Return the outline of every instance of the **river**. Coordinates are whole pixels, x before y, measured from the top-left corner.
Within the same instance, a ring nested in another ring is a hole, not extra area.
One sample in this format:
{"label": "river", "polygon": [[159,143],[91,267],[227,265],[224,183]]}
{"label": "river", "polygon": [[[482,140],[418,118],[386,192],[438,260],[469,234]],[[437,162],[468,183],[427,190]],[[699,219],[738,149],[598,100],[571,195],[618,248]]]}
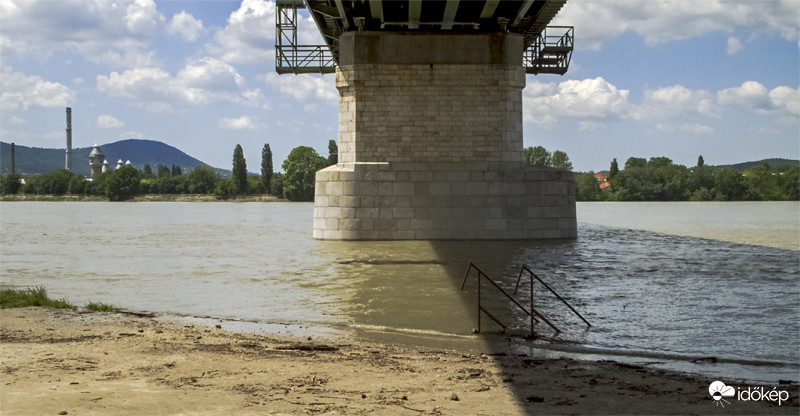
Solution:
{"label": "river", "polygon": [[[135,310],[251,321],[264,327],[288,325],[322,328],[382,328],[394,331],[468,337],[476,326],[476,281],[470,280],[462,293],[459,288],[470,260],[512,292],[522,263],[527,265],[574,305],[594,325],[590,329],[538,286],[535,305],[563,331],[558,334],[538,323],[536,341],[523,341],[528,319],[500,298],[489,296],[485,304],[502,321],[510,324],[509,334],[519,335],[519,347],[592,359],[616,359],[718,377],[774,382],[779,379],[799,379],[800,355],[800,203],[578,203],[578,239],[563,241],[502,242],[410,241],[346,242],[312,240],[313,205],[294,203],[108,203],[1,202],[0,207],[0,282],[12,286],[44,285],[52,297],[65,298],[77,304],[99,301]],[[712,356],[719,358],[717,364],[691,361]],[[484,317],[485,334],[497,328]],[[521,300],[530,295],[523,288]]]}

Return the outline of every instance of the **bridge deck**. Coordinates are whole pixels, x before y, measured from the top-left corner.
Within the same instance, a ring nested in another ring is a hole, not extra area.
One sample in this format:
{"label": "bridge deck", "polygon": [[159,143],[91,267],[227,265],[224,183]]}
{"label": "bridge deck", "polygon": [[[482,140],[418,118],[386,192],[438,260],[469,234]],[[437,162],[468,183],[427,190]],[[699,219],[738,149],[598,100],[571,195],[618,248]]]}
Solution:
{"label": "bridge deck", "polygon": [[[566,0],[368,0],[278,0],[278,62],[277,69],[279,73],[332,72],[339,59],[339,37],[347,31],[422,31],[428,32],[449,31],[454,33],[507,32],[523,34],[525,50],[535,46],[546,27],[566,2]],[[284,11],[307,7],[327,45],[327,51],[318,50],[309,56],[297,55],[296,47],[302,47],[286,37],[283,31],[296,30],[296,18],[288,17]],[[327,62],[323,66],[314,64],[314,62]],[[280,38],[287,38],[285,44]],[[287,25],[284,21],[293,21]]]}

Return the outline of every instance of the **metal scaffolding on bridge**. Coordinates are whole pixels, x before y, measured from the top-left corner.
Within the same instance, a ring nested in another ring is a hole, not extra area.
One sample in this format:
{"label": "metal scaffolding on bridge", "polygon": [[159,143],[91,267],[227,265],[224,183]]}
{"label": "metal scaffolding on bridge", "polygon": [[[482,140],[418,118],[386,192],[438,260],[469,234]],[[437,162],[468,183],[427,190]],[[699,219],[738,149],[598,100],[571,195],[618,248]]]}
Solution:
{"label": "metal scaffolding on bridge", "polygon": [[[351,1],[337,0],[276,0],[276,71],[280,74],[333,73],[338,63],[339,35],[348,31],[381,30],[404,30],[434,32],[454,31],[465,32],[511,32],[523,34],[525,41],[523,64],[528,74],[555,74],[564,75],[568,70],[574,45],[574,28],[570,26],[546,26],[567,0],[517,0],[461,1],[457,0],[435,1],[412,0],[408,1],[358,0]],[[307,9],[315,22],[325,44],[303,45],[298,43],[298,9]]]}

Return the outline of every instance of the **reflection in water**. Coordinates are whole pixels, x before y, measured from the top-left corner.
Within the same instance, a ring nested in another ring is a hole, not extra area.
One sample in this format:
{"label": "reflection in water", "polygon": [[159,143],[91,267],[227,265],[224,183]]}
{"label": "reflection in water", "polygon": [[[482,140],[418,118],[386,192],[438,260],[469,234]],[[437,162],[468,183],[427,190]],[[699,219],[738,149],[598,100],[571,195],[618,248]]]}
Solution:
{"label": "reflection in water", "polygon": [[[316,326],[351,326],[467,336],[476,325],[476,283],[471,278],[464,292],[458,291],[470,260],[511,292],[522,264],[528,265],[568,300],[594,325],[590,330],[542,287],[536,287],[536,307],[564,331],[557,336],[543,324],[538,324],[536,347],[575,354],[623,355],[633,361],[662,360],[668,368],[710,372],[712,376],[762,379],[795,378],[800,364],[797,342],[800,337],[800,252],[580,223],[578,240],[545,242],[423,241],[332,242],[311,240],[312,204],[212,203],[1,203],[0,210],[2,230],[0,270],[3,284],[22,285],[43,284],[51,294],[81,304],[99,300],[132,309]],[[524,336],[527,330],[527,317],[499,297],[486,292],[485,306],[502,321],[511,324],[510,334]],[[693,358],[715,356],[732,365],[704,368],[682,364]],[[607,215],[626,210],[627,204],[614,204]],[[494,325],[485,318],[483,332],[492,333]],[[528,299],[528,286],[523,284],[519,299]],[[518,338],[519,345],[532,345]]]}

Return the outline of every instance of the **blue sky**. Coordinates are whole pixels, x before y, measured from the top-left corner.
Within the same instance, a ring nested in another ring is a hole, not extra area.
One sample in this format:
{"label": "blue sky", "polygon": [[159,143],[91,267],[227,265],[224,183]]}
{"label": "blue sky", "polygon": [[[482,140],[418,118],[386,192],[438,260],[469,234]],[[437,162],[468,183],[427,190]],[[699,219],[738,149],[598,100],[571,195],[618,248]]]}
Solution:
{"label": "blue sky", "polygon": [[[332,75],[277,75],[274,71],[274,3],[262,0],[154,2],[150,0],[54,1],[0,0],[0,140],[28,146],[64,147],[64,106],[73,107],[73,146],[84,147],[129,138],[143,138],[164,141],[216,167],[230,168],[235,144],[242,144],[250,171],[258,171],[263,143],[270,143],[277,168],[294,146],[309,145],[325,156],[328,140],[336,138],[338,96]],[[551,150],[565,150],[578,171],[607,169],[612,158],[665,156],[690,167],[702,154],[707,164],[726,164],[772,157],[800,158],[800,1],[722,1],[570,0],[552,24],[575,25],[576,47],[571,68],[565,76],[549,75],[529,76],[523,93],[525,146],[541,145]],[[299,37],[309,43],[319,42],[314,24],[305,21]]]}

